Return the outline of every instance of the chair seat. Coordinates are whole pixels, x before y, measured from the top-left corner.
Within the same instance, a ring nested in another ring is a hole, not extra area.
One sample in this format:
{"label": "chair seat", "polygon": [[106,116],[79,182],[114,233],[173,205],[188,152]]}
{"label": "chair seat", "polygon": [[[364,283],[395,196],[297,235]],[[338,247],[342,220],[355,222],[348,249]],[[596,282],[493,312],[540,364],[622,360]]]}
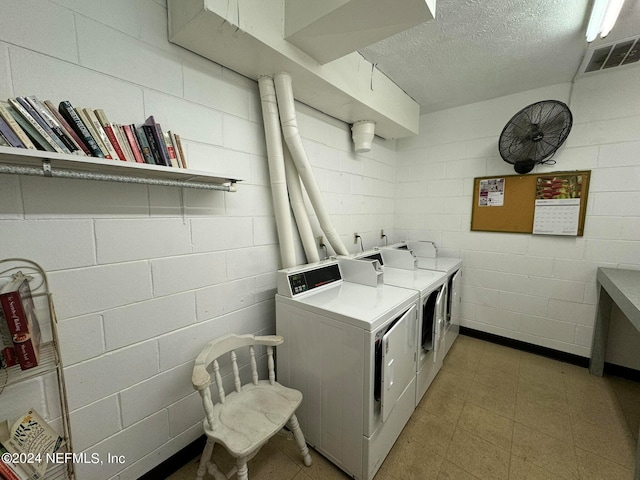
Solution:
{"label": "chair seat", "polygon": [[207,436],[224,445],[234,457],[240,457],[248,454],[262,444],[269,438],[283,428],[302,401],[302,395],[299,391],[285,387],[277,383],[272,385],[266,380],[261,380],[258,385],[250,384],[244,385],[239,393],[235,391],[226,396],[224,403],[216,403],[213,408],[213,429],[208,424],[208,420],[204,420],[204,428]]}

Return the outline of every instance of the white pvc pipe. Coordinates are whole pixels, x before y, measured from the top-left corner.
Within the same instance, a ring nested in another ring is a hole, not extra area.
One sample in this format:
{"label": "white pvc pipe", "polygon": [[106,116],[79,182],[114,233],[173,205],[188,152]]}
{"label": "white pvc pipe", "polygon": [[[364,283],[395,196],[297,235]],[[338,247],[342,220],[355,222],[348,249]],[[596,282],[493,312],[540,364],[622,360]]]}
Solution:
{"label": "white pvc pipe", "polygon": [[305,150],[298,130],[295,109],[293,94],[291,86],[291,77],[286,73],[279,73],[274,76],[275,87],[278,100],[277,103],[280,114],[280,120],[284,138],[318,219],[320,226],[337,255],[348,255],[349,253],[337,233],[327,211]]}
{"label": "white pvc pipe", "polygon": [[267,76],[261,76],[258,83],[260,92],[268,161],[274,210],[283,268],[289,268],[296,265],[292,217],[289,205],[280,123],[278,117],[278,110],[275,93],[273,79]]}
{"label": "white pvc pipe", "polygon": [[286,178],[290,202],[308,263],[318,262],[320,258],[304,201],[300,180],[296,167],[286,146],[284,149],[284,161],[286,174]]}

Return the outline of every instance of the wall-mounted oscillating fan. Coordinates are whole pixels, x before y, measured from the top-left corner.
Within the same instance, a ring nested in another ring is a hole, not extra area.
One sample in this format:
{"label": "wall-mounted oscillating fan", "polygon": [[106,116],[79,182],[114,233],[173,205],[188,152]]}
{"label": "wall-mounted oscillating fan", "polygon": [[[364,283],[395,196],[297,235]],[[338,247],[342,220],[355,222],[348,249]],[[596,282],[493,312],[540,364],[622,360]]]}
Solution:
{"label": "wall-mounted oscillating fan", "polygon": [[572,115],[567,105],[557,100],[545,100],[530,105],[522,109],[511,118],[503,129],[499,139],[499,152],[504,161],[513,165],[516,172],[520,174],[529,173],[538,163],[556,163],[550,159],[557,150],[564,142],[572,127]]}

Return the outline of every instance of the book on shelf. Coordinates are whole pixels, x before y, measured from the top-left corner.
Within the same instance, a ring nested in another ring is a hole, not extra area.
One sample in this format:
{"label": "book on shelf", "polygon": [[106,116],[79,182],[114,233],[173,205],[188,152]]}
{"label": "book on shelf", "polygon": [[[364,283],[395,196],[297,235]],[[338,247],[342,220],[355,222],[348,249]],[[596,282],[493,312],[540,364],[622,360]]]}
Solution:
{"label": "book on shelf", "polygon": [[134,155],[122,125],[120,124],[114,124],[115,132],[119,140],[124,152],[126,159],[126,161],[131,162],[136,162]]}
{"label": "book on shelf", "polygon": [[18,271],[0,290],[0,302],[19,364],[23,371],[37,366],[39,361],[39,353],[41,341],[41,334],[29,283],[30,277],[24,275]]}
{"label": "book on shelf", "polygon": [[154,165],[156,164],[155,159],[153,155],[147,138],[142,127],[136,127],[132,124],[132,129],[133,129],[139,144],[145,163]]}
{"label": "book on shelf", "polygon": [[65,118],[70,126],[83,141],[90,151],[92,156],[100,158],[105,158],[105,157],[86,125],[78,115],[75,109],[69,101],[60,101],[58,108],[59,113]]}
{"label": "book on shelf", "polygon": [[12,147],[10,146],[12,146],[1,132],[0,133],[0,146]]}
{"label": "book on shelf", "polygon": [[182,161],[184,169],[188,168],[187,158],[183,148],[181,139],[180,135],[176,134],[175,133],[175,137],[177,142],[178,150],[180,154]]}
{"label": "book on shelf", "polygon": [[[82,151],[84,155],[91,155],[91,152],[82,139],[78,135],[56,108],[54,104],[50,100],[46,100],[42,103],[47,107],[49,111],[56,119],[63,129],[67,134],[76,147],[76,149]],[[82,154],[78,151],[74,152],[80,155]]]}
{"label": "book on shelf", "polygon": [[84,154],[62,127],[54,116],[50,113],[48,108],[35,95],[23,97],[30,104],[36,113],[52,131],[59,141],[59,144],[64,147],[71,153],[75,154],[77,153]]}
{"label": "book on shelf", "polygon": [[152,127],[148,131],[145,127],[145,132],[150,131],[155,141],[158,152],[161,159],[160,165],[171,166],[171,162],[168,153],[166,145],[164,141],[164,137],[162,129],[160,124],[156,122],[154,116],[149,116],[145,122],[145,126]]}
{"label": "book on shelf", "polygon": [[116,154],[116,158],[122,161],[127,161],[127,156],[126,156],[121,144],[121,140],[119,140],[113,125],[109,121],[103,109],[95,109],[94,112],[97,119],[102,126]]}
{"label": "book on shelf", "polygon": [[105,131],[97,117],[93,109],[83,108],[82,110],[87,118],[92,124],[94,129],[100,138],[100,144],[104,146],[108,154],[108,158],[119,160],[119,158]]}
{"label": "book on shelf", "polygon": [[61,140],[56,133],[34,108],[32,104],[28,101],[26,97],[20,96],[15,99],[41,127],[49,136],[53,142],[52,145],[57,152],[69,154],[71,153],[67,146]]}
{"label": "book on shelf", "polygon": [[30,139],[26,133],[18,123],[12,114],[4,103],[0,103],[0,116],[7,124],[13,131],[23,144],[25,148],[32,149],[36,149],[36,147]]}
{"label": "book on shelf", "polygon": [[168,133],[164,133],[164,139],[171,166],[175,168],[181,168],[173,145],[170,137]]}
{"label": "book on shelf", "polygon": [[0,132],[5,140],[9,146],[20,148],[25,148],[24,144],[10,127],[6,121],[0,115]]}
{"label": "book on shelf", "polygon": [[157,145],[153,127],[146,125],[142,125],[141,128],[142,128],[149,145],[151,153],[154,159],[155,164],[160,165],[165,165],[165,164]]}
{"label": "book on shelf", "polygon": [[30,113],[31,107],[26,108],[25,105],[29,106],[26,102],[22,103],[18,98],[9,98],[8,101],[17,112],[21,115],[23,119],[31,125],[31,128],[35,129],[44,140],[46,144],[48,144],[50,148],[43,147],[47,150],[61,153],[65,153],[55,140],[51,136]]}
{"label": "book on shelf", "polygon": [[9,112],[20,127],[37,149],[46,151],[55,152],[53,148],[45,138],[37,131],[33,125],[29,122],[9,103],[0,102],[5,109]]}
{"label": "book on shelf", "polygon": [[137,163],[145,163],[142,154],[141,150],[136,139],[136,137],[131,125],[122,125],[122,128],[125,134],[132,152]]}
{"label": "book on shelf", "polygon": [[168,131],[168,134],[174,149],[180,168],[186,168],[186,160],[183,153],[181,146],[179,142],[179,136],[172,131]]}
{"label": "book on shelf", "polygon": [[17,462],[20,467],[29,474],[29,479],[36,480],[44,477],[48,467],[50,459],[55,458],[54,454],[60,450],[66,443],[64,439],[54,431],[52,427],[32,408],[21,416],[9,427],[9,420],[0,421],[0,442],[7,451],[18,459],[25,458],[26,462]]}
{"label": "book on shelf", "polygon": [[96,131],[92,121],[86,116],[84,109],[76,107],[75,112],[85,125],[88,130],[95,141],[99,149],[102,154],[102,158],[112,159],[111,155],[104,145],[98,132]]}

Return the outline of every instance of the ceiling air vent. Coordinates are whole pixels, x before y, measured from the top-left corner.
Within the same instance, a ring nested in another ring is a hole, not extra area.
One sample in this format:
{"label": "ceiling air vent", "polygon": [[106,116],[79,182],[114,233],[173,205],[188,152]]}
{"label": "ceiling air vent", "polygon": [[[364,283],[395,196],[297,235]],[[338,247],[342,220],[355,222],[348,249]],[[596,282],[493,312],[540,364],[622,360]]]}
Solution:
{"label": "ceiling air vent", "polygon": [[635,37],[617,43],[599,47],[587,52],[588,62],[582,73],[588,73],[625,65],[631,64],[640,60],[640,37]]}

